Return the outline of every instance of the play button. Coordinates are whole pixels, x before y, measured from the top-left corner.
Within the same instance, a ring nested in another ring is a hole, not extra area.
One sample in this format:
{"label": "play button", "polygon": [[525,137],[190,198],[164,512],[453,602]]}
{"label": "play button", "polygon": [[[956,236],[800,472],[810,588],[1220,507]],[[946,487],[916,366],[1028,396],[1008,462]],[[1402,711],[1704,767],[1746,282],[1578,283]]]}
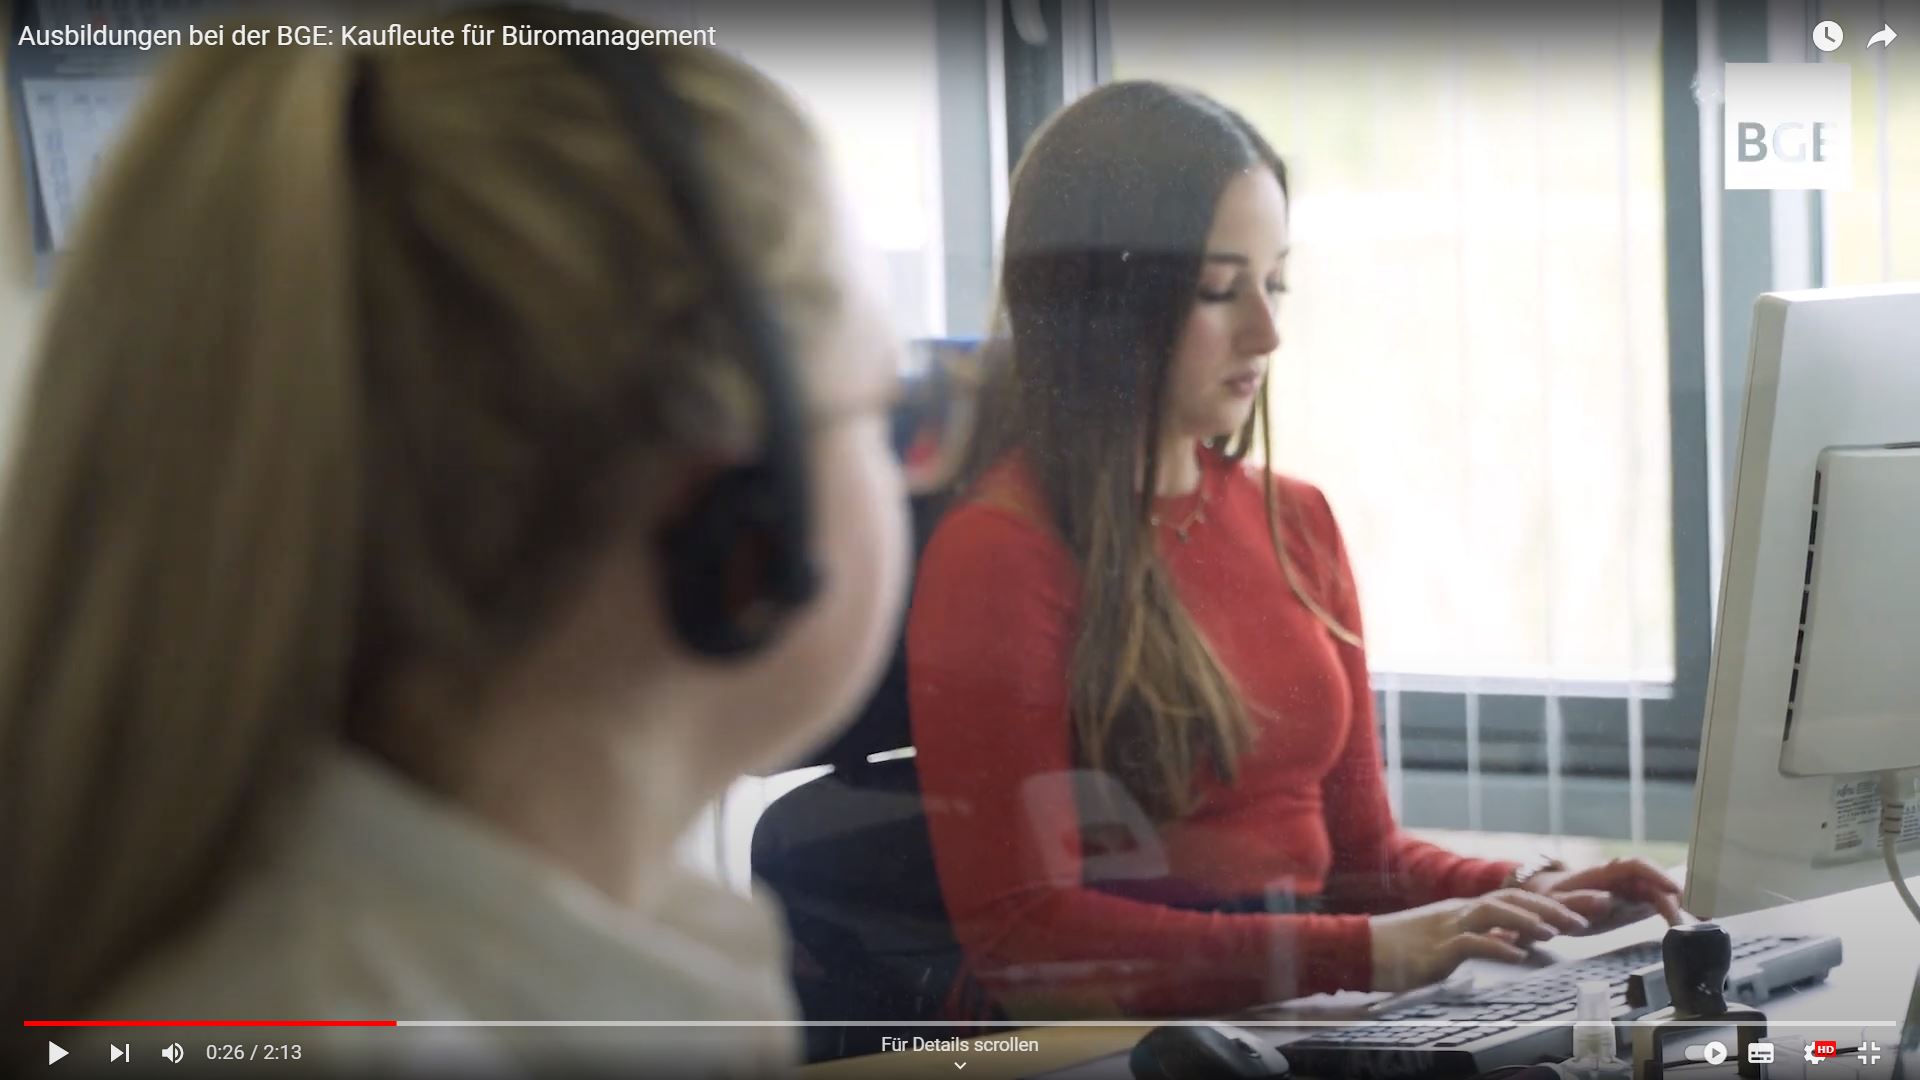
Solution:
{"label": "play button", "polygon": [[52,1064],[57,1062],[68,1055],[68,1051],[56,1044],[50,1041],[48,1045],[48,1064]]}
{"label": "play button", "polygon": [[1704,1058],[1708,1065],[1720,1065],[1726,1060],[1728,1053],[1726,1046],[1717,1040],[1706,1044]]}

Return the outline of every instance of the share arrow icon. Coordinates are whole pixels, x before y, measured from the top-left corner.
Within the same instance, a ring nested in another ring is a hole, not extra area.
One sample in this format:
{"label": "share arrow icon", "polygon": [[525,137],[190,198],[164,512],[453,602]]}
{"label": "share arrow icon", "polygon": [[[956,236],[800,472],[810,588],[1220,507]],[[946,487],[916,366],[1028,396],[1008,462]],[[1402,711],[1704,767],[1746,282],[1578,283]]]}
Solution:
{"label": "share arrow icon", "polygon": [[1897,33],[1888,24],[1883,24],[1882,30],[1874,34],[1867,43],[1868,49],[1878,44],[1885,48],[1897,37]]}

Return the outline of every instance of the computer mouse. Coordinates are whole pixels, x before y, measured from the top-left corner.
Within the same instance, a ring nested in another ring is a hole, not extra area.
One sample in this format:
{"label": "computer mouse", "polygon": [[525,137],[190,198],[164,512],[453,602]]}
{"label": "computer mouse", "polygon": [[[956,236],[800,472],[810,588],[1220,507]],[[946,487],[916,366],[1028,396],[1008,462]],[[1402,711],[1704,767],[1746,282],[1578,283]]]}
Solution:
{"label": "computer mouse", "polygon": [[1290,1078],[1290,1064],[1277,1047],[1260,1034],[1226,1024],[1211,1023],[1160,1027],[1148,1033],[1132,1050],[1129,1060],[1131,1075],[1139,1080],[1236,1080],[1240,1078]]}

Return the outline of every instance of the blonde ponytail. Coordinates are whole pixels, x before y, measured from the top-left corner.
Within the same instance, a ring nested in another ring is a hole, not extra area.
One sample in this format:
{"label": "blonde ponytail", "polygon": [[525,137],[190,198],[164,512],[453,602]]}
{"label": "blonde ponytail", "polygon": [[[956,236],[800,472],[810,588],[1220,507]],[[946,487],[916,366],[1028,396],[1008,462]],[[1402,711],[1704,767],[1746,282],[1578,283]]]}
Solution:
{"label": "blonde ponytail", "polygon": [[0,597],[0,865],[8,866],[16,908],[0,921],[0,1013],[14,1017],[75,1004],[193,898],[191,887],[234,853],[222,844],[277,779],[263,764],[284,756],[284,742],[328,727],[341,693],[359,523],[355,304],[349,287],[350,239],[346,113],[354,64],[348,52],[193,55],[153,99],[107,175],[59,276],[5,503]]}

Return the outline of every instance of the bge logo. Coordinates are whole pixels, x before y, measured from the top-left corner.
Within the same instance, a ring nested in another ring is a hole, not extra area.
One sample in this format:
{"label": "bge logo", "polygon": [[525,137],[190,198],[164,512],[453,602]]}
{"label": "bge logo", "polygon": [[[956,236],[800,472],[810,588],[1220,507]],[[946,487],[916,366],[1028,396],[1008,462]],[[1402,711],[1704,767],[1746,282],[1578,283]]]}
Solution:
{"label": "bge logo", "polygon": [[1738,159],[1741,163],[1765,161],[1771,156],[1783,162],[1796,163],[1809,161],[1820,163],[1828,160],[1830,140],[1837,141],[1834,130],[1838,125],[1820,121],[1808,123],[1793,121],[1778,124],[1769,135],[1766,124],[1742,121],[1737,123]]}
{"label": "bge logo", "polygon": [[1848,190],[1851,186],[1852,156],[1849,142],[1852,104],[1850,68],[1842,63],[1815,63],[1726,64],[1725,69],[1725,187],[1729,189],[1803,189]]}

